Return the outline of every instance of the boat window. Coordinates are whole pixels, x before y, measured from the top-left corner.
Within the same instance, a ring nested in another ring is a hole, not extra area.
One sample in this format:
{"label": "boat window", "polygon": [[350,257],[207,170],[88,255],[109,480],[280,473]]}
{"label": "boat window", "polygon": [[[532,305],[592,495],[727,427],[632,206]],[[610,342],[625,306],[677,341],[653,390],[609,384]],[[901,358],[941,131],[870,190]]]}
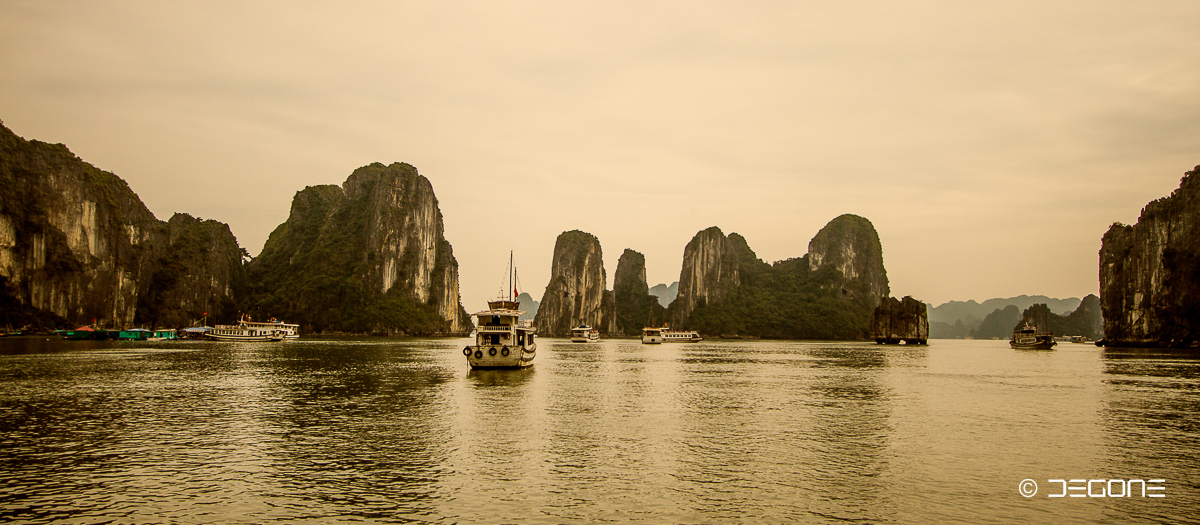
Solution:
{"label": "boat window", "polygon": [[519,345],[523,345],[525,337],[523,336],[526,335],[522,332],[518,332],[517,337],[517,344]]}

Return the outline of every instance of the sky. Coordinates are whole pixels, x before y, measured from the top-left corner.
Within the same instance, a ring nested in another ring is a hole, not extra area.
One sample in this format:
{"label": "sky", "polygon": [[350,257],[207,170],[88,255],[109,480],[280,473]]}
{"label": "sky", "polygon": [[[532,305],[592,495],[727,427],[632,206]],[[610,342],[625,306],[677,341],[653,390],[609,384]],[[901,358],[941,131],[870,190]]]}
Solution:
{"label": "sky", "polygon": [[[1114,221],[1132,225],[1147,202],[1169,195],[1200,158],[1200,1],[1027,1],[669,2],[306,2],[0,1],[0,122],[24,138],[64,144],[87,162],[122,177],[159,219],[179,212],[228,223],[243,248],[256,255],[272,230],[286,220],[293,195],[308,185],[341,184],[355,168],[375,162],[412,164],[432,182],[459,267],[462,305],[473,312],[503,289],[509,251],[514,251],[523,290],[539,299],[548,280],[554,240],[575,228],[599,237],[611,289],[619,255],[628,247],[645,254],[649,285],[677,281],[686,242],[707,226],[740,233],[764,262],[804,256],[810,239],[831,219],[848,212],[868,218],[879,233],[892,293],[931,303],[1033,294],[1066,298],[1098,293],[1098,254],[1103,234]],[[519,219],[487,226],[497,213]]]}

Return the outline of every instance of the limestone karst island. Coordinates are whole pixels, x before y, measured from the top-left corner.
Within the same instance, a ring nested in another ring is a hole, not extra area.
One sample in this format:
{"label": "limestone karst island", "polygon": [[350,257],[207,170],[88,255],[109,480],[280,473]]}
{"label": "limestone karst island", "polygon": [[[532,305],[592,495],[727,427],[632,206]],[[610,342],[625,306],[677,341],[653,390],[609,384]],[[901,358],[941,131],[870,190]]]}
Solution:
{"label": "limestone karst island", "polygon": [[[178,333],[200,325],[232,324],[244,319],[285,321],[306,336],[342,334],[405,336],[469,335],[477,326],[459,299],[459,269],[430,180],[408,163],[372,164],[352,170],[341,185],[310,186],[296,191],[287,220],[274,229],[258,257],[250,257],[225,223],[177,213],[165,221],[156,218],[123,180],[78,158],[63,145],[26,140],[0,125],[0,328],[7,332],[51,332],[85,328],[172,330]],[[1186,173],[1175,193],[1146,205],[1136,225],[1114,224],[1099,241],[1099,297],[1088,296],[1063,312],[1049,300],[1021,305],[1011,302],[952,319],[917,299],[891,297],[882,246],[870,220],[851,213],[832,218],[793,258],[768,263],[758,258],[747,239],[714,226],[700,229],[683,249],[678,282],[651,287],[646,278],[646,258],[636,247],[624,247],[610,284],[598,237],[566,226],[555,242],[548,281],[539,299],[526,294],[511,298],[514,322],[526,323],[541,337],[568,337],[581,326],[607,337],[638,337],[646,328],[666,326],[702,337],[853,340],[916,344],[940,337],[1010,338],[1032,322],[1044,333],[1102,341],[1109,346],[1200,346],[1200,176],[1196,169]]]}

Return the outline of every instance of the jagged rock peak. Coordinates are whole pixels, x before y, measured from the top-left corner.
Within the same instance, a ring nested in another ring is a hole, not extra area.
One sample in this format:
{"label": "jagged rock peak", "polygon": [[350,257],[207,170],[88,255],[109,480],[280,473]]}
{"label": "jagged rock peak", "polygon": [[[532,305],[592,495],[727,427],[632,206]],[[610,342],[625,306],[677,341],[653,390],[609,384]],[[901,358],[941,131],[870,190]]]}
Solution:
{"label": "jagged rock peak", "polygon": [[641,253],[627,248],[619,259],[617,269],[614,275],[614,281],[613,292],[631,292],[646,295],[650,292],[646,278],[645,256]]}
{"label": "jagged rock peak", "polygon": [[[312,289],[291,300],[261,305],[293,315],[310,330],[397,333],[464,333],[471,328],[470,318],[460,304],[458,266],[450,243],[444,239],[443,220],[431,182],[407,163],[372,164],[355,169],[340,188],[332,185],[313,186],[296,193],[288,220],[272,233],[254,266],[257,277],[272,287]],[[308,303],[325,294],[319,283],[331,280],[355,285],[357,298],[334,294],[324,299],[336,301],[340,315],[325,315]],[[442,328],[416,311],[408,311],[409,319],[397,318],[400,297],[432,309],[445,324]],[[366,302],[360,306],[345,301]]]}
{"label": "jagged rock peak", "polygon": [[[816,271],[828,267],[836,268],[847,281],[859,281],[866,297],[855,297],[873,307],[877,306],[882,298],[889,296],[890,290],[883,262],[881,242],[875,229],[868,219],[852,214],[844,214],[832,220],[815,235],[808,245],[808,259],[810,270]],[[843,288],[844,292],[853,296],[855,291],[851,288]]]}
{"label": "jagged rock peak", "polygon": [[677,297],[673,304],[672,322],[678,326],[685,326],[691,313],[700,302],[711,303],[719,302],[740,285],[739,271],[743,258],[757,259],[743,237],[735,233],[724,235],[720,228],[713,226],[697,233],[685,247]]}
{"label": "jagged rock peak", "polygon": [[1138,222],[1132,226],[1114,223],[1102,238],[1099,271],[1101,294],[1100,301],[1104,324],[1104,337],[1107,344],[1117,346],[1160,346],[1189,347],[1200,346],[1200,212],[1200,165],[1185,173],[1179,186],[1170,196],[1153,201],[1142,209]]}
{"label": "jagged rock peak", "polygon": [[551,276],[541,300],[535,320],[539,333],[551,336],[568,336],[571,327],[584,324],[605,330],[603,306],[606,294],[606,275],[603,265],[603,257],[600,242],[594,235],[577,230],[561,233],[556,240],[552,259]]}
{"label": "jagged rock peak", "polygon": [[664,307],[658,302],[658,298],[649,294],[649,288],[646,280],[645,257],[640,253],[627,248],[619,259],[617,271],[614,278],[614,288],[611,294],[612,299],[608,311],[608,331],[628,335],[639,335],[644,326],[658,326],[665,322]]}

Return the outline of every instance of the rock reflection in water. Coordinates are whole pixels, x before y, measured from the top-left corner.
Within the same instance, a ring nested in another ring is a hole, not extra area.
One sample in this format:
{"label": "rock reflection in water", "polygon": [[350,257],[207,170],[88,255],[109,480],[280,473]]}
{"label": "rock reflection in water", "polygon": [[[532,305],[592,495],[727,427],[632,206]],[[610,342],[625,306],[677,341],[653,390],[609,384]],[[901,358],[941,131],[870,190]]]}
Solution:
{"label": "rock reflection in water", "polygon": [[[802,522],[1185,521],[1197,507],[1200,370],[1191,354],[1112,352],[1070,344],[1053,352],[1015,352],[1003,341],[935,341],[927,347],[883,347],[872,344],[763,341],[706,341],[695,344],[642,345],[631,339],[580,345],[544,337],[536,364],[527,370],[471,372],[460,353],[465,340],[344,340],[277,343],[93,343],[0,341],[0,520],[39,523],[66,521],[95,522],[435,521],[440,522]],[[1020,481],[1068,477],[1167,478],[1168,498],[1149,500],[1023,498],[1016,489]]]}
{"label": "rock reflection in water", "polygon": [[[1166,496],[1174,505],[1200,509],[1200,471],[1194,462],[1180,462],[1181,457],[1195,456],[1200,438],[1200,351],[1161,349],[1109,348],[1103,350],[1105,394],[1105,406],[1102,415],[1110,461],[1108,478],[1127,479],[1165,479]],[[1143,498],[1138,490],[1133,497],[1105,499],[1108,514],[1126,516],[1149,521],[1171,521],[1180,518],[1158,500]]]}

